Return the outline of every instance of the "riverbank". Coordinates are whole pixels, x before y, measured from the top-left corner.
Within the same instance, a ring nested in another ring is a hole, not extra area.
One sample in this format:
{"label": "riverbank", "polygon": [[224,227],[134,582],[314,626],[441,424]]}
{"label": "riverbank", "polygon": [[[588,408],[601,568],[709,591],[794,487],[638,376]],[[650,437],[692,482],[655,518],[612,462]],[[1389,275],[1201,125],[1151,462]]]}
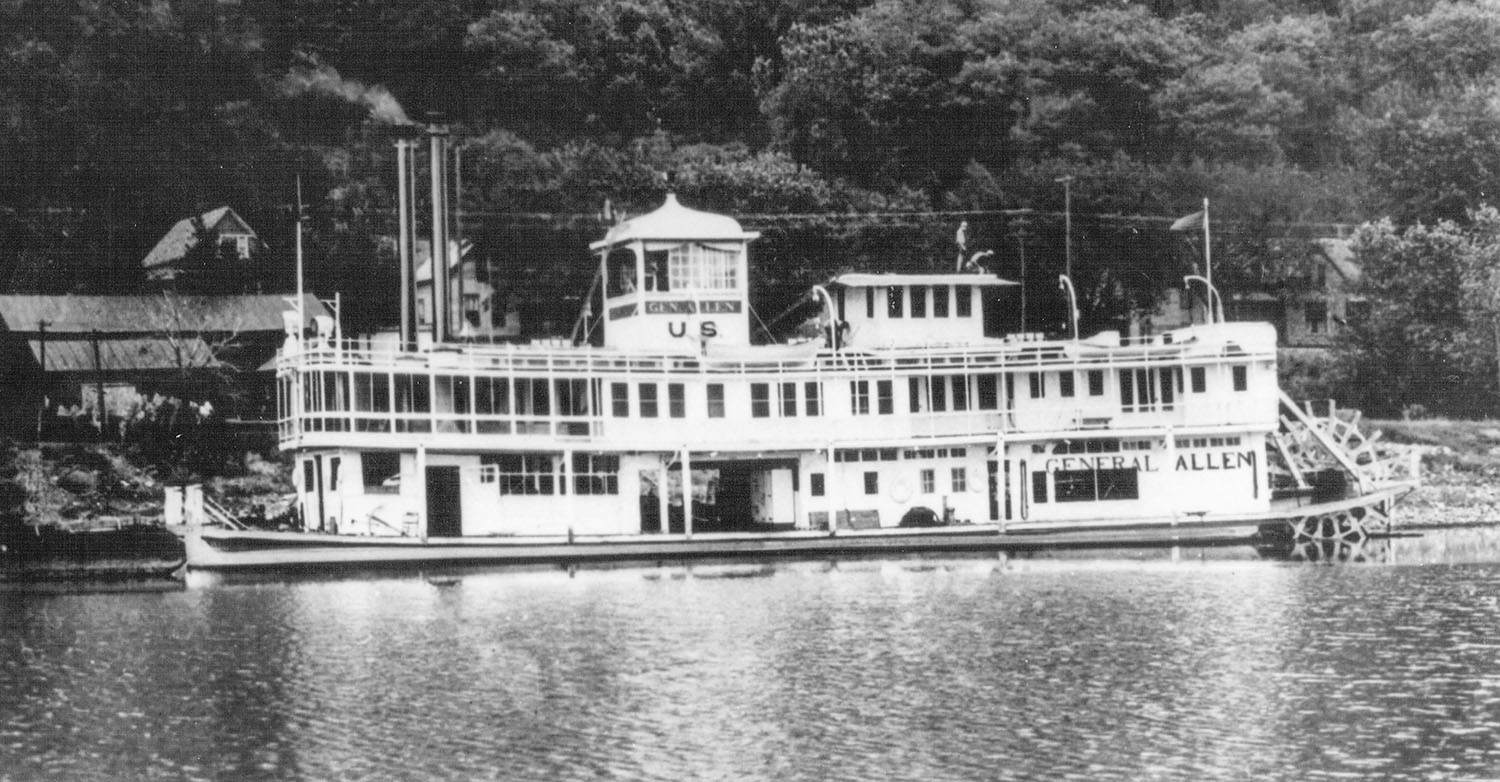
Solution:
{"label": "riverbank", "polygon": [[1367,434],[1380,433],[1379,442],[1422,453],[1422,486],[1407,497],[1398,508],[1398,526],[1500,524],[1500,421],[1462,421],[1443,419],[1418,420],[1365,420],[1361,426]]}

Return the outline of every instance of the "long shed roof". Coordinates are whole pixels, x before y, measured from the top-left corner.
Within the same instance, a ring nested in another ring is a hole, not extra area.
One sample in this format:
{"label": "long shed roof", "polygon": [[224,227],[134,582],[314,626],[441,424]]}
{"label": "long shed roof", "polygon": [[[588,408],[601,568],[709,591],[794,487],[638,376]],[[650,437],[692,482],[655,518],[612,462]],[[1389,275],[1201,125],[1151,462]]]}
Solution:
{"label": "long shed roof", "polygon": [[[13,333],[38,333],[43,322],[47,333],[146,334],[168,332],[278,332],[283,330],[283,312],[293,309],[294,295],[264,294],[233,296],[180,296],[173,294],[120,296],[86,296],[0,295],[0,320]],[[330,313],[314,294],[303,296],[305,325],[311,325],[313,317]]]}
{"label": "long shed roof", "polygon": [[81,339],[47,340],[32,339],[27,342],[32,355],[45,372],[95,372],[190,369],[219,366],[210,348],[202,339],[195,337],[174,339],[157,338],[102,339],[98,341],[97,367],[93,341]]}

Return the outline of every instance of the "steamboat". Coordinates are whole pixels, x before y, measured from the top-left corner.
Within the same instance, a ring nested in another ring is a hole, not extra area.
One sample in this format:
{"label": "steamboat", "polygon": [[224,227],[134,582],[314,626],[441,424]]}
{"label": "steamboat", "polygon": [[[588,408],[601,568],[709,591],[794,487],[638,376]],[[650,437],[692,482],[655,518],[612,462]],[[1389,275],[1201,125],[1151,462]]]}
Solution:
{"label": "steamboat", "polygon": [[[1417,483],[1414,461],[1382,452],[1345,411],[1294,402],[1278,386],[1275,330],[1269,324],[1224,322],[1211,314],[1201,323],[1141,338],[1076,332],[1054,337],[1033,333],[986,336],[981,301],[1013,283],[985,272],[841,274],[815,289],[821,335],[801,342],[752,345],[749,294],[751,233],[730,217],[687,208],[670,195],[657,210],[616,224],[595,244],[594,338],[479,345],[447,338],[444,219],[434,216],[431,303],[413,295],[410,150],[401,149],[404,309],[396,340],[345,340],[335,327],[308,336],[291,327],[278,360],[280,448],[293,455],[302,530],[267,531],[227,524],[198,527],[187,535],[188,567],[207,570],[398,563],[548,562],[1231,541],[1277,536],[1306,540],[1358,538],[1387,531],[1394,503]],[[432,306],[433,334],[416,333],[417,305]]]}

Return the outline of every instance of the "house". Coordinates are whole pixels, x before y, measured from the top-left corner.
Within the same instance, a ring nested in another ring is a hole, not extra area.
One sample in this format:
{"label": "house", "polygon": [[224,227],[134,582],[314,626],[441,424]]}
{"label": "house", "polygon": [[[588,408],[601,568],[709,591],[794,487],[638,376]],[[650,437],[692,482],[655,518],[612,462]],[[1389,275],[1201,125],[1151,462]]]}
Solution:
{"label": "house", "polygon": [[182,273],[181,260],[199,244],[202,236],[213,236],[219,245],[240,261],[246,261],[265,247],[252,228],[231,207],[223,206],[196,216],[182,219],[167,231],[141,262],[149,279],[154,281],[173,280]]}
{"label": "house", "polygon": [[[449,299],[456,314],[454,334],[459,338],[484,341],[519,337],[521,331],[521,320],[517,304],[513,298],[505,295],[493,285],[489,271],[473,251],[473,245],[465,240],[461,248],[458,242],[451,242],[449,256]],[[431,241],[417,240],[415,250],[416,269],[415,289],[418,329],[430,328],[433,315]]]}
{"label": "house", "polygon": [[[229,418],[264,420],[274,417],[274,356],[284,337],[287,312],[294,312],[294,295],[188,296],[165,294],[124,296],[84,296],[0,295],[0,372],[12,380],[1,389],[0,427],[12,434],[36,433],[38,409],[77,409],[92,417],[101,405],[108,416],[123,417],[152,394],[209,399]],[[316,297],[309,293],[303,297],[304,329],[330,313]]]}
{"label": "house", "polygon": [[[1319,238],[1311,241],[1311,261],[1308,273],[1291,279],[1276,292],[1264,290],[1221,290],[1225,320],[1269,322],[1275,326],[1280,347],[1321,350],[1330,348],[1351,321],[1359,318],[1369,304],[1358,292],[1361,269],[1346,238]],[[1158,333],[1195,322],[1203,322],[1207,311],[1202,287],[1196,284],[1189,290],[1177,288],[1166,291],[1156,309],[1137,323],[1137,333]]]}

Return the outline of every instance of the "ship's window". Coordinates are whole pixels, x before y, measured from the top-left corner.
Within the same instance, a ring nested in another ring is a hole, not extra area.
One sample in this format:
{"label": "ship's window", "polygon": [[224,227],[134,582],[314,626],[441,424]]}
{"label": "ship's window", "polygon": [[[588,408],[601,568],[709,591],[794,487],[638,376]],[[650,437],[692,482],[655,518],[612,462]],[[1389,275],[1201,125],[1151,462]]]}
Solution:
{"label": "ship's window", "polygon": [[866,319],[873,320],[875,312],[875,288],[866,288],[861,290],[862,295],[864,296],[866,308]]}
{"label": "ship's window", "polygon": [[589,381],[582,379],[574,379],[566,380],[560,379],[555,381],[555,397],[557,401],[557,412],[562,415],[586,416],[591,413],[591,403],[589,391]]}
{"label": "ship's window", "polygon": [[580,495],[619,495],[619,457],[615,455],[589,454],[573,454],[574,493]]}
{"label": "ship's window", "polygon": [[959,375],[950,377],[951,384],[952,406],[954,411],[966,411],[969,406],[968,397],[967,376]]}
{"label": "ship's window", "polygon": [[446,413],[468,413],[470,408],[469,389],[469,381],[466,377],[446,375],[439,375],[434,378],[436,390],[436,411]]}
{"label": "ship's window", "polygon": [[911,317],[916,318],[925,318],[927,315],[927,300],[928,290],[927,286],[921,286],[915,285],[910,287],[911,309]]}
{"label": "ship's window", "polygon": [[903,318],[904,302],[904,289],[900,286],[889,286],[886,293],[887,305],[887,317],[894,318]]}
{"label": "ship's window", "polygon": [[797,385],[795,382],[784,382],[779,384],[779,390],[780,412],[783,417],[796,417],[798,408],[796,395]]}
{"label": "ship's window", "polygon": [[942,412],[947,410],[946,378],[940,376],[927,378],[928,401],[931,410],[935,412]]}
{"label": "ship's window", "polygon": [[821,395],[821,383],[814,381],[808,381],[804,383],[804,396],[805,414],[808,416],[818,416],[822,414]]}
{"label": "ship's window", "polygon": [[339,474],[341,470],[342,461],[341,457],[331,457],[329,461],[329,491],[337,491],[339,482]]}
{"label": "ship's window", "polygon": [[1043,373],[1037,372],[1028,373],[1030,397],[1034,399],[1044,397],[1046,393],[1045,384],[1045,377]]}
{"label": "ship's window", "polygon": [[955,467],[950,469],[951,487],[953,493],[967,492],[967,473],[966,468],[960,467]]}
{"label": "ship's window", "polygon": [[753,418],[766,418],[770,416],[770,387],[768,383],[751,383],[751,412]]}
{"label": "ship's window", "polygon": [[1175,368],[1161,368],[1159,373],[1160,387],[1160,392],[1163,409],[1168,410],[1174,409],[1175,394],[1179,377],[1175,372]]}
{"label": "ship's window", "polygon": [[938,318],[945,318],[949,317],[950,307],[950,294],[952,286],[941,285],[932,287],[932,305],[933,317]]}
{"label": "ship's window", "polygon": [[613,297],[635,292],[638,286],[637,277],[636,255],[630,248],[619,248],[608,253],[606,265],[608,270],[609,287],[608,295]]}
{"label": "ship's window", "polygon": [[1138,471],[1132,467],[1111,469],[1058,471],[1054,473],[1057,502],[1128,500],[1138,499]]}
{"label": "ship's window", "polygon": [[972,295],[973,291],[972,287],[966,286],[955,286],[955,316],[961,318],[972,316]]}
{"label": "ship's window", "polygon": [[924,384],[921,378],[915,377],[911,377],[908,381],[909,410],[913,413],[922,411],[922,396]]}
{"label": "ship's window", "polygon": [[1075,397],[1075,374],[1072,372],[1059,372],[1059,392],[1061,397]]}
{"label": "ship's window", "polygon": [[658,404],[658,386],[653,383],[639,383],[638,387],[640,418],[657,418],[659,413]]}
{"label": "ship's window", "polygon": [[389,375],[382,373],[354,373],[355,410],[365,412],[389,412],[391,407],[389,391]]}
{"label": "ship's window", "polygon": [[1246,391],[1248,387],[1247,376],[1247,368],[1243,365],[1240,365],[1231,367],[1233,386],[1233,391]]}
{"label": "ship's window", "polygon": [[880,415],[888,415],[894,413],[893,381],[887,380],[880,380],[876,382],[877,400],[877,410]]}
{"label": "ship's window", "polygon": [[864,380],[858,381],[850,381],[851,409],[853,414],[860,415],[870,414],[869,382]]}
{"label": "ship's window", "polygon": [[509,387],[509,378],[500,378],[478,377],[475,381],[475,408],[477,413],[487,415],[506,414],[510,412]]}
{"label": "ship's window", "polygon": [[611,383],[611,400],[613,416],[619,418],[628,418],[630,414],[629,383]]}
{"label": "ship's window", "polygon": [[1090,396],[1103,396],[1105,392],[1104,387],[1104,382],[1105,376],[1103,370],[1088,370],[1087,377]]}
{"label": "ship's window", "polygon": [[321,374],[322,378],[323,400],[323,409],[327,411],[345,411],[349,409],[349,376],[342,372],[325,372]]}
{"label": "ship's window", "polygon": [[719,247],[698,243],[688,243],[669,249],[670,282],[672,290],[732,290],[738,288],[736,275],[739,250],[738,245]]}
{"label": "ship's window", "polygon": [[396,411],[402,413],[423,413],[430,412],[428,377],[424,375],[406,374],[396,374],[394,380]]}
{"label": "ship's window", "polygon": [[668,253],[665,249],[657,251],[646,251],[645,256],[645,283],[647,291],[665,292],[670,290],[668,282]]}
{"label": "ship's window", "polygon": [[725,417],[724,385],[719,383],[712,383],[707,385],[707,409],[708,417],[713,418],[721,418]]}
{"label": "ship's window", "polygon": [[516,413],[521,415],[547,416],[551,411],[551,400],[548,381],[544,379],[517,378],[515,382],[515,401]]}
{"label": "ship's window", "polygon": [[400,477],[400,454],[395,452],[364,452],[360,455],[363,488],[366,494],[392,494],[399,493]]}
{"label": "ship's window", "polygon": [[671,418],[685,418],[685,388],[683,384],[679,383],[668,383],[668,390],[669,414]]}
{"label": "ship's window", "polygon": [[1149,370],[1144,368],[1119,370],[1121,408],[1126,412],[1143,412],[1157,409],[1159,399],[1158,395],[1159,389],[1155,380],[1158,376]]}
{"label": "ship's window", "polygon": [[932,494],[936,492],[935,483],[935,470],[931,469],[922,469],[919,474],[920,490],[921,494]]}
{"label": "ship's window", "polygon": [[823,473],[810,473],[809,480],[810,492],[811,496],[825,496],[825,477]]}
{"label": "ship's window", "polygon": [[301,489],[304,492],[311,492],[315,489],[314,482],[314,472],[315,468],[313,459],[303,460],[303,477]]}
{"label": "ship's window", "polygon": [[1048,502],[1048,490],[1047,473],[1043,471],[1032,472],[1032,501],[1036,503],[1044,503]]}
{"label": "ship's window", "polygon": [[554,495],[556,484],[554,458],[547,454],[500,454],[480,457],[482,464],[495,466],[498,471],[498,490],[501,495]]}
{"label": "ship's window", "polygon": [[976,380],[977,390],[977,405],[979,410],[994,410],[998,408],[997,385],[996,375],[991,374],[978,375]]}
{"label": "ship's window", "polygon": [[1191,367],[1189,372],[1192,392],[1196,393],[1202,393],[1206,391],[1206,368],[1199,366],[1197,367]]}
{"label": "ship's window", "polygon": [[873,471],[863,472],[863,481],[865,494],[870,495],[878,494],[879,490],[878,472]]}

